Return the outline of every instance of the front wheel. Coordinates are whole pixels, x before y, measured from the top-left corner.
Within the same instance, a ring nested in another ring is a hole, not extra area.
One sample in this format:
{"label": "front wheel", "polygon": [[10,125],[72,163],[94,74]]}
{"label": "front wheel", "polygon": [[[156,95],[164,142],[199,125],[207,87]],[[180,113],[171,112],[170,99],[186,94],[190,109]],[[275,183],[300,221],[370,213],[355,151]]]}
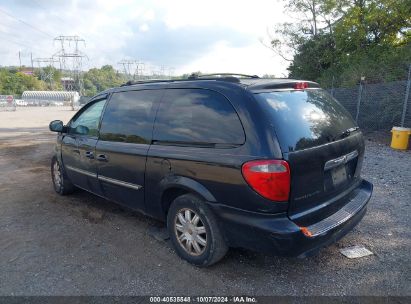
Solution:
{"label": "front wheel", "polygon": [[51,173],[54,189],[58,194],[62,195],[66,195],[72,193],[75,189],[75,187],[70,181],[66,175],[62,166],[61,162],[55,156],[52,158],[51,165]]}
{"label": "front wheel", "polygon": [[222,259],[227,252],[228,248],[216,221],[215,216],[202,200],[191,194],[186,194],[176,198],[173,202],[169,210],[167,217],[167,227],[171,240],[178,255],[185,260],[197,266],[203,267],[212,265]]}

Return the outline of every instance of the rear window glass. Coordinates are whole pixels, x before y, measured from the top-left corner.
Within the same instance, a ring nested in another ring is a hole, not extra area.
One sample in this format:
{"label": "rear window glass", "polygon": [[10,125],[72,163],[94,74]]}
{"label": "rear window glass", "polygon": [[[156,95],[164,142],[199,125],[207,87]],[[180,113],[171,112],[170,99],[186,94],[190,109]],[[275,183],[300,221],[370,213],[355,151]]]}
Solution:
{"label": "rear window glass", "polygon": [[244,132],[238,116],[231,104],[223,95],[214,91],[202,89],[169,89],[165,93],[156,118],[153,139],[164,142],[188,144],[242,144],[245,140]]}
{"label": "rear window glass", "polygon": [[263,107],[268,114],[273,125],[281,147],[284,152],[288,152],[300,150],[324,144],[342,138],[345,130],[357,126],[348,112],[333,97],[323,90],[317,89],[297,91],[280,91],[255,94],[257,100]]}

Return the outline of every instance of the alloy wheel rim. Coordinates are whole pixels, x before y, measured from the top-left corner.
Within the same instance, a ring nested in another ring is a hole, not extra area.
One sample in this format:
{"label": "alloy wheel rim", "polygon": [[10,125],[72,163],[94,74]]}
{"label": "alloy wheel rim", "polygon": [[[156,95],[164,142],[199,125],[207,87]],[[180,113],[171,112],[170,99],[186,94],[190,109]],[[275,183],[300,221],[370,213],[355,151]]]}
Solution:
{"label": "alloy wheel rim", "polygon": [[198,214],[191,209],[185,208],[178,211],[174,221],[175,233],[178,241],[181,247],[189,254],[193,256],[198,256],[204,253],[207,246],[207,234],[206,229],[201,219]]}
{"label": "alloy wheel rim", "polygon": [[60,167],[58,162],[55,162],[53,166],[53,175],[54,183],[56,187],[56,188],[60,188],[61,184],[61,174]]}

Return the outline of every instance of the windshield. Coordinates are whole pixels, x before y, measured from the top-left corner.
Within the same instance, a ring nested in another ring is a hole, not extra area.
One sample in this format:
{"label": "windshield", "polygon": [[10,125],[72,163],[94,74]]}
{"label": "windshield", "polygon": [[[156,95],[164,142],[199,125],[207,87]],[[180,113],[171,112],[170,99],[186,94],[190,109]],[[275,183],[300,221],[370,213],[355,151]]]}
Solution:
{"label": "windshield", "polygon": [[337,140],[348,135],[347,130],[355,127],[356,125],[348,112],[333,97],[323,90],[319,89],[312,89],[301,91],[279,91],[255,94],[257,100],[263,107],[270,117],[283,152],[288,152],[300,150],[316,146]]}

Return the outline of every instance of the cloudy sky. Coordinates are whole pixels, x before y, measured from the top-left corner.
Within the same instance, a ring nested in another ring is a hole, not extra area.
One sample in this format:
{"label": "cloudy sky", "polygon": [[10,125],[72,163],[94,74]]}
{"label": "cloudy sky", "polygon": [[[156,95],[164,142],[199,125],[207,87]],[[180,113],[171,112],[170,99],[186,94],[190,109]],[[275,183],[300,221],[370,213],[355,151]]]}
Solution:
{"label": "cloudy sky", "polygon": [[236,1],[222,0],[192,1],[180,0],[94,0],[0,0],[0,65],[19,65],[18,54],[20,50],[23,65],[30,66],[30,52],[34,57],[50,57],[58,51],[59,45],[52,39],[60,35],[77,35],[85,39],[86,45],[80,44],[80,49],[90,58],[84,63],[85,68],[98,67],[108,63],[119,69],[118,62],[123,59],[136,59],[145,62],[147,69],[162,65],[175,68],[174,74],[190,73],[194,71],[211,72],[230,72],[260,74],[273,74],[280,77],[285,75],[287,63],[261,44],[260,39],[268,39],[267,30],[273,30],[277,23],[286,21],[281,1],[275,0]]}

